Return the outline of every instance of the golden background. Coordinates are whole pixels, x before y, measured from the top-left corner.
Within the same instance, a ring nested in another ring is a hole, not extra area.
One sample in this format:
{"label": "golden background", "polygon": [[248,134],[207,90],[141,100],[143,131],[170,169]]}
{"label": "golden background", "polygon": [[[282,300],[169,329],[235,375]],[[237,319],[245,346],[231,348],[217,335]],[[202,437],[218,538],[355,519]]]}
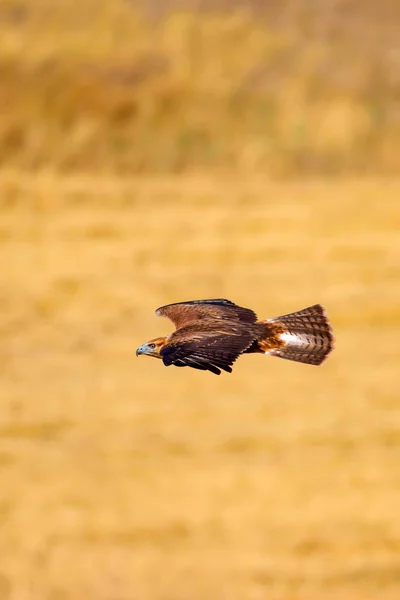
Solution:
{"label": "golden background", "polygon": [[[399,30],[395,3],[350,2],[286,3],[220,5],[218,12],[203,4],[113,1],[0,2],[0,600],[397,600],[400,595],[400,421],[399,396],[400,152],[398,92]],[[135,356],[135,349],[147,339],[170,332],[172,324],[153,315],[158,306],[179,300],[223,296],[254,309],[264,319],[322,302],[326,308],[337,338],[335,351],[324,366],[316,368],[262,356],[243,356],[230,374],[214,375],[189,369],[165,368],[159,361]]]}

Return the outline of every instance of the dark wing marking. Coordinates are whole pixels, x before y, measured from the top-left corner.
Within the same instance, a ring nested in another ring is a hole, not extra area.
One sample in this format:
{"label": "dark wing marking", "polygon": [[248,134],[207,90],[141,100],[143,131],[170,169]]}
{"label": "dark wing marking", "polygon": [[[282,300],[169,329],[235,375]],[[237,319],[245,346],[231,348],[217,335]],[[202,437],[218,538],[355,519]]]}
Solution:
{"label": "dark wing marking", "polygon": [[165,365],[186,366],[202,370],[208,370],[218,375],[223,371],[232,372],[232,365],[235,361],[252,343],[254,339],[254,335],[244,332],[239,335],[233,334],[213,333],[207,332],[204,336],[200,332],[192,339],[182,340],[181,342],[175,341],[165,345],[161,351],[161,356]]}
{"label": "dark wing marking", "polygon": [[204,300],[199,300],[189,301],[171,304],[161,307],[156,310],[156,315],[169,318],[177,328],[207,319],[208,320],[226,320],[252,324],[257,321],[257,316],[252,310],[241,307],[226,299],[208,299]]}

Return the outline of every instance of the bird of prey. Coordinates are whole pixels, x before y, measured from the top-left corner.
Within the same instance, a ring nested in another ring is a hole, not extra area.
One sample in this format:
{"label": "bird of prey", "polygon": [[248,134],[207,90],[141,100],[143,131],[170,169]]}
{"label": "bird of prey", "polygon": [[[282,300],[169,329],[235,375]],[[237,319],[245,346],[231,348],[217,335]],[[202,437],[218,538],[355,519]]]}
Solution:
{"label": "bird of prey", "polygon": [[246,353],[261,353],[312,365],[320,365],[327,357],[333,348],[333,333],[323,307],[317,304],[299,311],[259,322],[255,313],[250,309],[241,307],[226,299],[207,299],[174,303],[156,309],[156,315],[169,318],[176,328],[170,335],[153,339],[140,346],[135,355],[147,355],[161,359],[166,366],[190,367],[219,375],[221,371],[232,372],[232,366],[238,357]]}

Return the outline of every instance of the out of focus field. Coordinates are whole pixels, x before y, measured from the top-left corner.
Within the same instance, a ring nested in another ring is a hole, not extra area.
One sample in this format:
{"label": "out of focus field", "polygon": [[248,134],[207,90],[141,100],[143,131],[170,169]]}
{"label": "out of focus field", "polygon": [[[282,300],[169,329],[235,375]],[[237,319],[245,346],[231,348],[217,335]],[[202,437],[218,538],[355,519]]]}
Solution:
{"label": "out of focus field", "polygon": [[[194,599],[218,598],[397,599],[400,593],[400,433],[398,340],[400,331],[399,286],[399,183],[367,182],[282,184],[188,177],[157,180],[69,177],[14,177],[9,174],[0,181],[1,196],[10,200],[3,209],[0,233],[3,260],[1,272],[1,472],[0,598],[5,599]],[[338,344],[330,360],[319,369],[261,356],[244,356],[231,374],[218,376],[187,369],[166,368],[156,360],[133,355],[139,343],[170,330],[170,323],[153,315],[158,305],[183,299],[218,295],[253,307],[261,317],[274,316],[320,301],[328,307]]]}
{"label": "out of focus field", "polygon": [[108,0],[7,0],[0,1],[0,163],[26,169],[95,170],[105,173],[165,173],[216,169],[285,177],[293,175],[330,175],[378,172],[385,174],[400,173],[400,6],[397,0],[348,0],[287,0],[284,6],[277,0]]}
{"label": "out of focus field", "polygon": [[[2,79],[0,125],[0,576],[0,600],[397,600],[400,596],[400,396],[399,392],[400,282],[400,180],[397,176],[395,81],[377,68],[376,99],[386,119],[364,121],[376,137],[369,147],[358,135],[357,107],[373,101],[370,93],[341,93],[340,78],[320,106],[329,114],[340,97],[347,122],[328,120],[336,144],[350,139],[348,147],[332,146],[320,127],[282,129],[275,139],[257,125],[265,122],[250,103],[265,101],[265,94],[230,105],[230,83],[220,75],[221,57],[229,58],[238,43],[219,35],[230,22],[250,33],[257,24],[242,14],[228,21],[200,12],[194,21],[177,12],[171,17],[154,12],[157,2],[147,6],[153,24],[132,34],[133,21],[142,22],[127,2],[120,13],[103,1],[99,14],[89,2],[67,2],[51,3],[0,3]],[[185,299],[224,296],[253,309],[264,319],[320,302],[326,306],[336,335],[336,349],[324,366],[317,368],[262,356],[242,356],[229,376],[165,367],[154,359],[134,357],[136,348],[145,340],[171,331],[171,324],[153,314],[158,305]],[[152,47],[163,31],[180,62],[191,38],[187,23],[217,31],[214,55],[199,64],[201,78],[192,78],[171,102],[167,121],[156,121],[160,87],[142,89],[140,109],[133,109],[136,91],[102,85],[75,97],[79,68],[102,76],[126,63],[129,46]],[[277,69],[294,84],[273,89],[287,96],[311,125],[316,117],[312,102],[296,105],[297,89],[308,89],[307,79],[295,69],[296,81],[290,79],[290,57],[307,60],[310,37],[314,13],[301,12],[301,2],[288,4],[294,11],[277,40],[296,40],[296,51]],[[385,29],[367,2],[351,13],[363,15],[363,25],[349,30],[367,58],[353,69],[350,81],[372,66],[374,55],[396,58],[391,14],[387,2]],[[211,91],[221,87],[219,119],[201,97],[200,84]],[[240,57],[250,65],[257,38],[243,34]],[[110,97],[127,108],[120,124],[108,110]],[[283,107],[270,124],[287,124],[293,111]],[[211,132],[200,147],[197,135],[187,136],[188,126]],[[228,110],[229,105],[256,115],[253,124]],[[328,54],[332,48],[328,33],[320,41]],[[264,148],[274,139],[270,157]],[[296,153],[289,140],[300,140]]]}

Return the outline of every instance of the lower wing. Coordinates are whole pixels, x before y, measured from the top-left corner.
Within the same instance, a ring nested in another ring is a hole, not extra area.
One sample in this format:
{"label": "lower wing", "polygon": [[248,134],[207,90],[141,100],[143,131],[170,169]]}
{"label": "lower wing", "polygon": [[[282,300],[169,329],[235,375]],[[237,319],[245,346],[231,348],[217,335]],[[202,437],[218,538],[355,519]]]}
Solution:
{"label": "lower wing", "polygon": [[210,335],[208,331],[204,337],[200,334],[192,339],[177,341],[173,341],[165,346],[161,351],[161,356],[163,361],[166,366],[173,365],[181,367],[186,366],[201,370],[207,370],[217,375],[223,370],[227,372],[232,372],[232,366],[236,359],[251,345],[254,340],[254,336],[249,333],[231,334],[221,333]]}

